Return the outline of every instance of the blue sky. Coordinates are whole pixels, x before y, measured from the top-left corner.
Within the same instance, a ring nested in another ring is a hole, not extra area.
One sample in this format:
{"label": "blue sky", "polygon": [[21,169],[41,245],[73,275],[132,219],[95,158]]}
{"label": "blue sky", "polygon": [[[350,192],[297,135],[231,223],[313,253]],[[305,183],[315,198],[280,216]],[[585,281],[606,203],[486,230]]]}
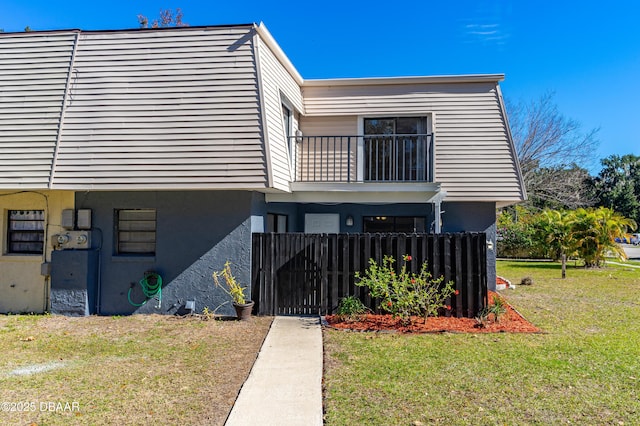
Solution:
{"label": "blue sky", "polygon": [[207,25],[264,22],[304,78],[360,77],[484,73],[503,73],[507,76],[501,87],[505,97],[512,101],[536,99],[548,91],[555,91],[555,101],[563,114],[580,122],[585,131],[599,127],[600,148],[591,170],[599,171],[598,159],[613,154],[640,154],[640,2],[627,0],[610,3],[590,0],[575,2],[541,0],[536,2],[472,0],[444,2],[427,1],[362,2],[327,0],[322,2],[252,1],[217,2],[200,0],[177,0],[173,3],[135,0],[87,1],[2,0],[0,27],[7,31],[22,31],[27,25],[36,30],[79,28],[87,30],[136,28],[138,13],[155,18],[161,9],[183,8],[184,21],[192,25]]}

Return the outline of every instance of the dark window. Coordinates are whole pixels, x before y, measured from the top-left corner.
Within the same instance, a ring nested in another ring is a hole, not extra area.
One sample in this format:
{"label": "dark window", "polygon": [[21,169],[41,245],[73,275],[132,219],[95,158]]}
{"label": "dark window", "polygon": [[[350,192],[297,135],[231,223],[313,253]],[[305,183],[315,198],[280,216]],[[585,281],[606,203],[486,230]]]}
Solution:
{"label": "dark window", "polygon": [[7,252],[21,254],[42,254],[44,247],[44,210],[10,210],[8,216],[8,239]]}
{"label": "dark window", "polygon": [[292,135],[292,111],[284,105],[282,105],[283,119],[284,128],[285,132],[285,136],[289,139]]}
{"label": "dark window", "polygon": [[430,149],[430,137],[427,133],[427,117],[391,117],[389,118],[368,118],[364,120],[365,164],[365,180],[374,181],[424,181],[428,179],[427,163]]}
{"label": "dark window", "polygon": [[116,250],[117,254],[155,255],[156,247],[156,209],[122,209],[116,211],[116,219],[117,227],[116,231],[117,239]]}
{"label": "dark window", "polygon": [[289,150],[290,158],[294,159],[294,146],[295,148],[294,140],[292,140],[293,124],[293,115],[292,110],[287,107],[286,105],[282,104],[283,123],[286,141]]}
{"label": "dark window", "polygon": [[425,217],[413,217],[391,216],[371,216],[367,217],[364,217],[364,233],[387,233],[391,232],[408,233],[422,233],[426,231],[425,225],[426,221]]}
{"label": "dark window", "polygon": [[269,213],[267,216],[267,228],[266,232],[270,232],[281,233],[287,232],[288,224],[288,217],[285,215],[277,214],[273,214]]}

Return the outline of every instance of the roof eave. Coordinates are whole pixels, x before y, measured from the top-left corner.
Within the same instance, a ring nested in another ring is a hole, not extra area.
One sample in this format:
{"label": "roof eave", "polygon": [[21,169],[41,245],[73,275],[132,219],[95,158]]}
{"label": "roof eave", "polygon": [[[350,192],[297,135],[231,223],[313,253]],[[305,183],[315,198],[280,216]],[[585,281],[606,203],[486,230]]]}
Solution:
{"label": "roof eave", "polygon": [[260,37],[271,50],[276,57],[295,80],[297,84],[301,86],[304,84],[304,80],[287,56],[263,23],[258,24],[254,26]]}
{"label": "roof eave", "polygon": [[65,33],[76,33],[76,32],[93,34],[100,33],[112,33],[135,32],[146,32],[175,31],[175,30],[186,31],[214,29],[227,28],[241,28],[243,27],[250,28],[256,24],[252,23],[247,23],[245,24],[230,24],[210,25],[173,27],[140,28],[103,29],[91,30],[81,29],[75,28],[42,30],[20,31],[0,32],[0,36],[24,36],[41,35]]}
{"label": "roof eave", "polygon": [[313,79],[304,80],[304,87],[341,86],[378,85],[418,84],[439,83],[481,83],[486,82],[497,83],[503,81],[506,75],[502,74],[470,74],[468,75],[451,75],[429,76],[384,77],[362,78]]}

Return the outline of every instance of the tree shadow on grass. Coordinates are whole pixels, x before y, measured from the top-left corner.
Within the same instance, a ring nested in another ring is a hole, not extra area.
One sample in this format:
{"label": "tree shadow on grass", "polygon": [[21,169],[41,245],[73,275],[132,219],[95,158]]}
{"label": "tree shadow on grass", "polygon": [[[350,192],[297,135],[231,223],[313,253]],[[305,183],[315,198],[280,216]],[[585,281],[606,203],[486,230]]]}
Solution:
{"label": "tree shadow on grass", "polygon": [[[562,265],[558,262],[520,262],[512,260],[508,260],[504,262],[510,262],[509,267],[516,269],[541,270],[561,270]],[[577,265],[572,261],[571,263],[567,262],[566,269],[584,269],[584,265]]]}

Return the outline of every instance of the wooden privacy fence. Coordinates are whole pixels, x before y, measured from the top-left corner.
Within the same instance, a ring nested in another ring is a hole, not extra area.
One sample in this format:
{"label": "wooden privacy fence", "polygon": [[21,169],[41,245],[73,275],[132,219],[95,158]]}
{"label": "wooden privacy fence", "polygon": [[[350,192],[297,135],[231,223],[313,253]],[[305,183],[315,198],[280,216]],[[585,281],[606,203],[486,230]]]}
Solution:
{"label": "wooden privacy fence", "polygon": [[252,295],[259,315],[284,315],[329,314],[334,312],[341,298],[352,295],[358,296],[368,307],[375,308],[376,302],[370,298],[367,288],[355,286],[355,271],[365,271],[371,258],[380,263],[385,255],[394,256],[398,270],[402,264],[402,256],[406,254],[412,256],[412,261],[407,263],[409,271],[418,272],[423,262],[427,261],[429,270],[434,278],[444,276],[445,283],[452,280],[459,293],[448,302],[452,307],[451,314],[461,317],[474,317],[487,304],[486,233],[420,234],[333,234],[263,233],[252,235]]}

